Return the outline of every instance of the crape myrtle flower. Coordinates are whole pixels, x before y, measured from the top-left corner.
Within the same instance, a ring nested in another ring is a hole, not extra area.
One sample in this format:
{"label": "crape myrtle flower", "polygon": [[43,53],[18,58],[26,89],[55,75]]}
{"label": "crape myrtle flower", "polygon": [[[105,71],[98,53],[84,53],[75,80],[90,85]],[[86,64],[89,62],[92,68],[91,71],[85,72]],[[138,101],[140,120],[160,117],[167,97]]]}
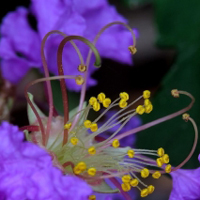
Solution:
{"label": "crape myrtle flower", "polygon": [[87,200],[92,191],[86,182],[75,176],[67,175],[63,175],[61,171],[52,165],[52,161],[51,157],[45,150],[34,144],[29,142],[24,141],[24,135],[22,131],[19,131],[18,127],[10,124],[4,121],[0,126],[0,139],[1,143],[0,148],[0,200],[23,200],[27,199],[31,200],[42,200],[46,199],[51,200],[55,199],[59,200],[68,199]]}
{"label": "crape myrtle flower", "polygon": [[[63,32],[62,36],[55,35],[49,38],[46,47],[46,51],[48,66],[51,73],[57,75],[58,73],[55,63],[56,63],[56,52],[60,41],[65,34],[70,35],[78,35],[83,36],[93,42],[95,36],[102,27],[111,22],[116,21],[127,22],[125,18],[118,14],[115,8],[108,4],[107,0],[98,0],[93,2],[76,0],[32,0],[30,8],[19,7],[13,12],[8,13],[2,21],[1,30],[0,52],[0,56],[2,60],[1,64],[1,68],[3,76],[14,84],[18,83],[32,67],[42,69],[42,64],[39,51],[41,41],[47,32],[54,30],[58,30]],[[126,47],[131,44],[131,37],[127,30],[120,26],[115,26],[105,32],[96,44],[102,57],[113,59],[126,64],[132,64],[132,60],[129,52],[125,51]],[[77,75],[78,57],[75,50],[71,44],[67,44],[63,57],[64,68],[65,74]],[[36,18],[37,24],[37,31],[33,30],[29,24],[28,17],[31,13]],[[75,84],[72,80],[66,79],[67,87],[72,90],[79,91],[81,87]],[[95,80],[90,77],[95,68],[89,67],[87,86],[91,86],[96,84]],[[80,51],[84,58],[86,58],[89,49],[83,44],[78,42]],[[136,36],[138,35],[137,30],[135,30]],[[92,61],[95,59],[92,56]]]}
{"label": "crape myrtle flower", "polygon": [[[146,90],[134,101],[130,102],[128,92],[121,92],[118,98],[112,100],[102,92],[97,95],[90,98],[88,103],[84,101],[85,97],[89,66],[91,55],[94,52],[95,60],[94,66],[101,67],[101,60],[100,55],[96,47],[90,41],[83,37],[79,36],[67,36],[60,42],[57,53],[57,64],[59,76],[50,77],[47,63],[44,52],[45,42],[50,35],[56,33],[61,33],[58,31],[52,31],[46,34],[42,42],[42,49],[41,53],[45,76],[45,78],[38,79],[28,84],[25,89],[25,95],[28,102],[28,114],[30,125],[20,128],[25,131],[27,140],[36,144],[48,151],[52,158],[53,164],[62,171],[63,174],[77,176],[86,181],[92,188],[94,192],[110,194],[120,192],[126,200],[132,200],[128,193],[135,186],[140,192],[141,197],[145,197],[154,191],[154,185],[145,185],[145,178],[151,176],[157,180],[163,173],[170,173],[180,168],[191,156],[196,145],[197,137],[197,132],[195,123],[189,115],[184,113],[190,109],[194,102],[194,97],[190,94],[184,91],[180,91],[176,89],[172,90],[173,97],[179,97],[179,95],[186,95],[191,99],[191,103],[185,108],[169,115],[138,127],[126,131],[118,134],[134,116],[151,113],[153,106],[150,100],[150,91]],[[169,155],[165,153],[164,149],[160,147],[156,150],[137,149],[129,146],[120,147],[121,139],[182,114],[184,120],[192,122],[195,130],[195,140],[192,151],[184,161],[175,168],[169,164]],[[77,71],[81,72],[83,75],[64,75],[62,58],[65,44],[72,41],[77,40],[90,47],[89,55],[86,63],[77,45],[72,43],[79,57],[80,61]],[[27,90],[35,84],[44,81],[46,82],[49,107],[48,117],[44,115],[34,102],[33,97]],[[69,112],[65,79],[70,79],[82,87],[80,96],[80,100],[78,108]],[[54,115],[53,98],[50,81],[60,80],[64,112],[65,117]],[[131,33],[133,37],[133,45],[129,46],[129,50],[132,54],[136,54],[135,38],[133,31],[129,26],[121,22],[113,22],[102,28],[104,30],[117,24],[126,27]],[[120,109],[111,116],[100,126],[99,122],[105,116],[107,112],[116,108]],[[108,138],[104,139],[102,134],[121,124]],[[89,112],[95,112],[100,113],[96,119],[92,120],[89,117]],[[115,186],[114,190],[106,182],[108,178]],[[143,103],[135,108],[134,104],[143,99]],[[92,200],[96,199],[95,193],[88,198]],[[155,158],[147,158],[148,154]]]}

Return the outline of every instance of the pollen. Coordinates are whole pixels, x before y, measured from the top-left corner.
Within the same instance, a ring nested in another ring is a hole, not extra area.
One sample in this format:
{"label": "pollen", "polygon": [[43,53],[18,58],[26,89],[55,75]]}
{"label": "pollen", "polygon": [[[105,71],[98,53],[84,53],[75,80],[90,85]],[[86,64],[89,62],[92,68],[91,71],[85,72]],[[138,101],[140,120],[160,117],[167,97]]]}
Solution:
{"label": "pollen", "polygon": [[69,130],[71,128],[72,124],[71,122],[64,125],[64,127],[65,131],[66,129]]}
{"label": "pollen", "polygon": [[127,155],[128,153],[129,158],[133,158],[135,153],[134,150],[128,150]]}
{"label": "pollen", "polygon": [[127,183],[129,183],[131,179],[131,176],[129,175],[126,175],[122,176],[122,182]]}
{"label": "pollen", "polygon": [[85,171],[87,167],[85,162],[79,162],[77,165],[77,166],[81,171]]}
{"label": "pollen", "polygon": [[162,167],[163,163],[163,162],[162,158],[158,158],[156,159],[157,165],[158,167]]}
{"label": "pollen", "polygon": [[138,179],[134,178],[136,179],[134,179],[130,181],[130,185],[133,187],[136,187],[139,183]]}
{"label": "pollen", "polygon": [[164,154],[162,158],[162,159],[165,164],[169,163],[169,158],[168,154]]}
{"label": "pollen", "polygon": [[90,129],[92,132],[96,132],[98,129],[98,125],[96,123],[92,123],[90,127]]}
{"label": "pollen", "polygon": [[151,105],[151,101],[149,99],[145,99],[144,102],[145,107],[146,106]]}
{"label": "pollen", "polygon": [[127,192],[131,190],[131,187],[129,183],[122,183],[121,186],[123,191]]}
{"label": "pollen", "polygon": [[90,128],[92,123],[90,120],[85,120],[84,123],[85,128]]}
{"label": "pollen", "polygon": [[87,69],[88,68],[84,65],[80,64],[78,67],[78,71],[81,72],[85,72]]}
{"label": "pollen", "polygon": [[139,105],[136,109],[136,113],[140,114],[141,115],[145,112],[145,108],[141,105]]}
{"label": "pollen", "polygon": [[157,171],[153,173],[152,176],[154,179],[159,179],[161,175],[162,174],[158,171]]}
{"label": "pollen", "polygon": [[185,113],[182,115],[183,121],[184,119],[187,123],[188,121],[190,117],[191,116],[187,113]]}
{"label": "pollen", "polygon": [[148,104],[150,105],[145,106],[145,113],[149,114],[153,109],[153,105],[152,104]]}
{"label": "pollen", "polygon": [[82,173],[82,170],[77,166],[75,166],[73,170],[74,172],[74,174],[78,174]]}
{"label": "pollen", "polygon": [[90,195],[89,198],[89,200],[96,200],[96,196],[94,195]]}
{"label": "pollen", "polygon": [[165,171],[166,173],[170,173],[171,171],[171,165],[169,163],[167,166],[166,164]]}
{"label": "pollen", "polygon": [[118,148],[120,145],[120,144],[119,140],[115,139],[114,141],[113,139],[112,145],[114,148]]}
{"label": "pollen", "polygon": [[97,101],[96,97],[92,97],[89,99],[89,103],[92,107],[96,101],[97,103]]}
{"label": "pollen", "polygon": [[157,151],[157,153],[161,158],[163,156],[165,152],[163,148],[159,148]]}
{"label": "pollen", "polygon": [[77,85],[82,85],[84,82],[84,78],[81,76],[76,76],[75,80]]}
{"label": "pollen", "polygon": [[106,97],[104,93],[99,93],[101,94],[98,94],[97,99],[100,100],[98,101],[102,103],[105,99]]}
{"label": "pollen", "polygon": [[129,100],[129,94],[125,92],[121,92],[119,96],[121,97],[119,98],[126,100],[126,101]]}
{"label": "pollen", "polygon": [[149,90],[145,90],[144,92],[143,90],[143,98],[146,99],[150,98],[150,96],[151,92]]}
{"label": "pollen", "polygon": [[111,103],[111,99],[109,98],[105,98],[103,101],[103,106],[106,108],[108,108]]}
{"label": "pollen", "polygon": [[145,168],[141,170],[141,177],[143,178],[147,178],[149,175],[149,170],[146,168]]}
{"label": "pollen", "polygon": [[171,93],[173,97],[178,98],[179,97],[179,93],[177,89],[173,89],[172,91],[171,89]]}
{"label": "pollen", "polygon": [[90,176],[95,176],[96,174],[96,168],[89,168],[88,171],[87,171]]}
{"label": "pollen", "polygon": [[150,185],[146,188],[148,189],[148,194],[152,194],[154,192],[155,188],[153,185]]}
{"label": "pollen", "polygon": [[128,48],[131,54],[134,55],[137,51],[136,47],[134,46],[129,46]]}
{"label": "pollen", "polygon": [[119,102],[119,107],[121,108],[125,108],[127,105],[127,101],[125,99],[121,99]]}
{"label": "pollen", "polygon": [[78,141],[79,142],[78,138],[74,137],[73,136],[70,140],[70,141],[73,145],[77,145]]}
{"label": "pollen", "polygon": [[142,189],[140,194],[142,198],[143,197],[146,197],[149,193],[148,189],[146,188],[144,189]]}
{"label": "pollen", "polygon": [[98,111],[100,110],[100,103],[98,102],[94,102],[93,106],[93,110],[97,112]]}
{"label": "pollen", "polygon": [[96,154],[96,150],[94,146],[93,146],[88,149],[88,153],[91,155],[95,155]]}

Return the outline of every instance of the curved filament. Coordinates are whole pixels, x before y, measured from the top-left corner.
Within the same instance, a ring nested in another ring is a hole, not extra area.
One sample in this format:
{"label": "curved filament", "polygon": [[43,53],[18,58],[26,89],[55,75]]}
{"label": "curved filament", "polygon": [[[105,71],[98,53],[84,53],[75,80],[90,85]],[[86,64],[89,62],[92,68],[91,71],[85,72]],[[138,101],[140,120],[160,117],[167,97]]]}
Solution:
{"label": "curved filament", "polygon": [[[95,55],[96,59],[95,65],[99,67],[101,66],[101,61],[99,53],[93,44],[88,40],[80,36],[69,36],[65,38],[61,41],[61,42],[58,49],[57,56],[57,63],[59,70],[59,74],[61,75],[65,74],[63,73],[62,60],[62,55],[64,47],[67,42],[71,40],[79,40],[83,42],[89,46],[91,48]],[[65,82],[64,80],[60,80],[63,101],[64,113],[65,113],[64,118],[64,124],[66,124],[68,120],[69,116],[68,115],[68,107],[67,102],[66,87]],[[68,133],[66,129],[64,132],[64,134],[63,145],[67,143],[68,137]]]}
{"label": "curved filament", "polygon": [[[50,128],[51,128],[51,124],[53,113],[53,97],[51,85],[49,80],[47,80],[46,83],[47,87],[47,91],[49,103],[49,115],[47,124],[46,133],[46,139],[45,144],[47,144],[49,136]],[[63,37],[67,37],[67,35],[59,31],[55,30],[51,31],[45,35],[42,41],[41,48],[41,56],[44,72],[46,78],[50,77],[49,76],[49,72],[46,59],[45,56],[44,49],[46,41],[49,36],[53,34],[59,34],[63,36]],[[73,46],[76,50],[80,58],[81,62],[82,64],[83,62],[83,58],[78,47],[77,46],[73,41],[70,41]],[[63,73],[62,75],[64,75]]]}

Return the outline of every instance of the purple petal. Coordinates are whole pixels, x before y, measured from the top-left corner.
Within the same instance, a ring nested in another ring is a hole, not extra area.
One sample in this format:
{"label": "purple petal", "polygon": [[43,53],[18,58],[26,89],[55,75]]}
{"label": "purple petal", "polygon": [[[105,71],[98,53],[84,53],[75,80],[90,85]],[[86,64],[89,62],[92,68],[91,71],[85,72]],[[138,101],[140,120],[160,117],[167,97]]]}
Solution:
{"label": "purple petal", "polygon": [[169,200],[189,200],[200,199],[200,176],[200,168],[196,168],[198,169],[190,170],[186,170],[180,169],[176,171],[171,173],[173,180],[173,187]]}

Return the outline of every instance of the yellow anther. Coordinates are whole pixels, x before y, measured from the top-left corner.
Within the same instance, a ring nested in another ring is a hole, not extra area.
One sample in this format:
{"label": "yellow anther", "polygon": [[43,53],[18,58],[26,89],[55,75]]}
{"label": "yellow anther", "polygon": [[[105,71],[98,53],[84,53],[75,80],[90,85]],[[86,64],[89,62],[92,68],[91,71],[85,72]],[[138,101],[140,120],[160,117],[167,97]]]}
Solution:
{"label": "yellow anther", "polygon": [[129,175],[126,175],[122,176],[122,182],[127,183],[129,183],[131,179],[131,176]]}
{"label": "yellow anther", "polygon": [[125,108],[127,105],[127,101],[125,99],[121,99],[119,102],[119,107],[121,108]]}
{"label": "yellow anther", "polygon": [[93,146],[88,149],[88,153],[92,155],[96,154],[96,150],[94,146]]}
{"label": "yellow anther", "polygon": [[77,85],[82,85],[84,82],[84,78],[83,77],[79,75],[80,76],[76,76],[75,80]]}
{"label": "yellow anther", "polygon": [[70,141],[73,145],[77,145],[78,141],[79,141],[78,138],[74,137],[73,136],[70,140]]}
{"label": "yellow anther", "polygon": [[127,155],[128,153],[129,158],[133,158],[135,153],[134,150],[128,150]]}
{"label": "yellow anther", "polygon": [[148,104],[150,105],[145,106],[145,113],[149,114],[153,109],[153,105],[152,104]]}
{"label": "yellow anther", "polygon": [[144,92],[143,90],[143,98],[146,99],[150,98],[150,96],[151,92],[149,90],[145,90]]}
{"label": "yellow anther", "polygon": [[87,167],[86,163],[84,162],[79,162],[77,165],[77,166],[81,171],[85,171]]}
{"label": "yellow anther", "polygon": [[87,171],[90,176],[95,176],[96,174],[96,169],[94,168],[89,168],[88,171]]}
{"label": "yellow anther", "polygon": [[87,69],[88,68],[84,65],[80,64],[78,67],[78,70],[81,72],[85,72]]}
{"label": "yellow anther", "polygon": [[155,188],[153,185],[150,185],[146,188],[148,189],[148,194],[152,194],[154,192]]}
{"label": "yellow anther", "polygon": [[141,105],[139,105],[136,109],[136,113],[140,114],[141,115],[145,112],[145,108]]}
{"label": "yellow anther", "polygon": [[144,99],[144,105],[146,106],[151,105],[151,101],[148,99]]}
{"label": "yellow anther", "polygon": [[171,165],[169,163],[167,166],[166,164],[165,171],[166,173],[170,173],[171,171]]}
{"label": "yellow anther", "polygon": [[149,175],[149,170],[146,168],[145,168],[141,170],[141,177],[143,178],[147,178]]}
{"label": "yellow anther", "polygon": [[111,103],[111,99],[109,98],[105,98],[105,100],[103,102],[103,106],[106,108],[108,108]]}
{"label": "yellow anther", "polygon": [[100,109],[100,103],[98,102],[94,102],[93,107],[94,112],[95,111],[99,111]]}
{"label": "yellow anther", "polygon": [[78,166],[75,166],[73,170],[75,174],[79,174],[83,172],[82,171]]}
{"label": "yellow anther", "polygon": [[112,145],[114,148],[118,148],[120,145],[120,144],[119,140],[115,139],[114,141],[113,139]]}
{"label": "yellow anther", "polygon": [[91,124],[90,129],[92,132],[96,132],[98,129],[98,125],[96,123],[92,123],[94,124]]}
{"label": "yellow anther", "polygon": [[97,101],[96,97],[92,97],[89,99],[89,103],[92,107],[96,101],[97,103]]}
{"label": "yellow anther", "polygon": [[163,148],[159,148],[157,151],[157,153],[161,158],[163,156],[165,152]]}
{"label": "yellow anther", "polygon": [[70,121],[68,124],[67,122],[64,126],[64,130],[65,129],[69,130],[71,127],[72,123]]}
{"label": "yellow anther", "polygon": [[169,158],[168,154],[164,154],[162,157],[163,163],[167,164],[168,162],[169,164]]}
{"label": "yellow anther", "polygon": [[90,128],[92,123],[91,122],[90,120],[86,120],[84,121],[84,125],[86,128]]}
{"label": "yellow anther", "polygon": [[129,183],[122,183],[121,186],[123,191],[127,192],[130,191],[131,187]]}
{"label": "yellow anther", "polygon": [[152,176],[154,179],[159,179],[161,175],[162,174],[158,171],[157,171],[153,173]]}
{"label": "yellow anther", "polygon": [[130,53],[134,55],[137,51],[136,47],[132,45],[133,46],[129,46],[128,48],[130,52]]}
{"label": "yellow anther", "polygon": [[98,101],[102,103],[105,99],[105,97],[106,97],[104,93],[100,93],[99,95],[98,93],[97,99],[100,100]]}
{"label": "yellow anther", "polygon": [[191,116],[187,113],[185,113],[182,115],[183,121],[184,119],[187,123],[188,121],[190,117]]}
{"label": "yellow anther", "polygon": [[141,195],[140,193],[141,197],[146,197],[149,193],[148,189],[146,188],[141,190]]}
{"label": "yellow anther", "polygon": [[179,97],[179,93],[177,89],[173,89],[172,91],[171,89],[171,93],[173,97],[178,98]]}
{"label": "yellow anther", "polygon": [[162,158],[158,158],[156,159],[157,165],[158,167],[162,167],[163,163],[163,162]]}
{"label": "yellow anther", "polygon": [[139,183],[138,179],[134,178],[136,179],[134,179],[130,181],[130,185],[133,187],[136,187]]}
{"label": "yellow anther", "polygon": [[129,94],[125,92],[121,92],[123,93],[119,93],[121,94],[119,95],[121,98],[122,99],[127,100],[125,101],[129,100]]}
{"label": "yellow anther", "polygon": [[90,195],[89,198],[89,200],[96,200],[96,196],[94,195]]}

